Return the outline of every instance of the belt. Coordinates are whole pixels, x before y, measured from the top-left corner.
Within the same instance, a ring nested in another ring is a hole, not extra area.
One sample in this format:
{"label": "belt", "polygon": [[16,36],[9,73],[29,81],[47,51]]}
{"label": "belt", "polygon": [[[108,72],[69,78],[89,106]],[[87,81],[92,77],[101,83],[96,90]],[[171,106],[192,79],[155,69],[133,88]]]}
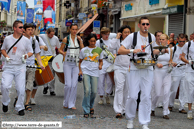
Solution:
{"label": "belt", "polygon": [[181,67],[187,64],[180,64],[176,67]]}

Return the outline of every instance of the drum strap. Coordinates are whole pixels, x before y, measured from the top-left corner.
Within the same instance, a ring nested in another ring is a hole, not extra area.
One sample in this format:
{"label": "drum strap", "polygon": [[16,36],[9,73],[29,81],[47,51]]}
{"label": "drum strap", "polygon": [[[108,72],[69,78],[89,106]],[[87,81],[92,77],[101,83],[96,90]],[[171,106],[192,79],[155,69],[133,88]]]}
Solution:
{"label": "drum strap", "polygon": [[105,45],[102,39],[100,39],[100,47],[103,51],[104,50],[103,46]]}
{"label": "drum strap", "polygon": [[172,57],[173,60],[175,52],[177,48],[175,44]]}
{"label": "drum strap", "polygon": [[[131,49],[134,49],[136,47],[137,41],[137,32],[134,32],[133,39],[133,43],[131,47]],[[151,35],[148,31],[148,39],[149,43],[153,42],[152,41]],[[150,46],[152,58],[154,58],[153,49],[152,50],[152,45],[150,44]],[[132,59],[135,63],[134,54],[133,52],[133,54]]]}
{"label": "drum strap", "polygon": [[47,41],[50,48],[53,54],[52,53],[52,57],[54,55],[54,51],[52,47],[49,39],[48,38],[47,33],[46,35]]}
{"label": "drum strap", "polygon": [[191,45],[191,41],[188,42],[187,55],[187,61],[189,58],[188,57],[189,53],[189,49]]}
{"label": "drum strap", "polygon": [[21,35],[19,39],[8,49],[7,54],[8,54],[13,47],[19,42],[23,35]]}

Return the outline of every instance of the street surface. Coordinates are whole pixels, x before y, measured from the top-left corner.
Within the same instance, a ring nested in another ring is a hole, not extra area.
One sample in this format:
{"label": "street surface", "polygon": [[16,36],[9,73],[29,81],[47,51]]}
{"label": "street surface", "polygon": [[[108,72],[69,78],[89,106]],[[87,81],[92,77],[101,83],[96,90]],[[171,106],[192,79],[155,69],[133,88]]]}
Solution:
{"label": "street surface", "polygon": [[[50,92],[47,93],[47,95],[43,95],[43,86],[40,86],[35,97],[36,105],[32,105],[32,111],[25,111],[25,116],[18,116],[13,106],[15,96],[16,98],[16,93],[13,81],[13,86],[10,91],[10,95],[11,101],[9,105],[9,109],[7,113],[3,113],[2,108],[2,104],[0,104],[0,121],[32,121],[36,122],[43,121],[62,121],[62,129],[126,129],[127,120],[125,118],[121,119],[116,119],[115,116],[116,115],[113,109],[113,96],[111,96],[111,104],[109,105],[106,104],[102,105],[98,105],[99,97],[98,95],[96,98],[94,107],[95,111],[96,119],[89,118],[87,119],[83,117],[82,101],[84,93],[82,83],[78,83],[77,96],[76,106],[77,110],[67,109],[63,109],[63,100],[64,88],[63,84],[58,81],[57,78],[56,85],[56,96],[50,96]],[[150,129],[194,129],[194,120],[188,120],[186,114],[180,114],[178,111],[178,100],[175,103],[175,108],[173,112],[169,115],[170,119],[166,120],[162,118],[162,108],[157,108],[155,112],[156,116],[151,118],[151,122],[149,126]],[[134,129],[141,129],[141,126],[139,125],[137,117],[134,121]],[[77,118],[71,119],[63,118],[67,115],[72,115],[75,114]],[[1,100],[1,94],[0,97]],[[1,77],[1,72],[0,77]],[[187,106],[186,109],[187,111]]]}

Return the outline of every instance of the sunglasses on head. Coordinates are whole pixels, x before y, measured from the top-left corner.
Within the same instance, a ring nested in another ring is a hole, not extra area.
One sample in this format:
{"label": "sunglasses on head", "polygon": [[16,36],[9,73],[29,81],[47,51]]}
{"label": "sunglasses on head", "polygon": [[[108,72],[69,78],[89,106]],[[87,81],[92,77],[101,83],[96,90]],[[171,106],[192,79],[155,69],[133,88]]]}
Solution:
{"label": "sunglasses on head", "polygon": [[147,23],[142,23],[143,26],[147,25],[148,26],[151,24]]}
{"label": "sunglasses on head", "polygon": [[22,29],[23,29],[23,26],[21,26],[17,28]]}

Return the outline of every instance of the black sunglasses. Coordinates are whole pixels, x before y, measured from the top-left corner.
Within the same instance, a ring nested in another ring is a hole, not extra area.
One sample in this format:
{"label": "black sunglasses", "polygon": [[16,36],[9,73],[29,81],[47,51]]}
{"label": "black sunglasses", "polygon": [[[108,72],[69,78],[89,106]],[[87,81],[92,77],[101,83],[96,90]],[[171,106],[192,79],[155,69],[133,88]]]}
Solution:
{"label": "black sunglasses", "polygon": [[17,28],[21,29],[24,28],[22,27],[24,26],[21,26]]}
{"label": "black sunglasses", "polygon": [[183,42],[184,43],[186,41],[177,41],[179,42]]}
{"label": "black sunglasses", "polygon": [[148,26],[151,24],[147,23],[142,23],[143,26],[147,25]]}

